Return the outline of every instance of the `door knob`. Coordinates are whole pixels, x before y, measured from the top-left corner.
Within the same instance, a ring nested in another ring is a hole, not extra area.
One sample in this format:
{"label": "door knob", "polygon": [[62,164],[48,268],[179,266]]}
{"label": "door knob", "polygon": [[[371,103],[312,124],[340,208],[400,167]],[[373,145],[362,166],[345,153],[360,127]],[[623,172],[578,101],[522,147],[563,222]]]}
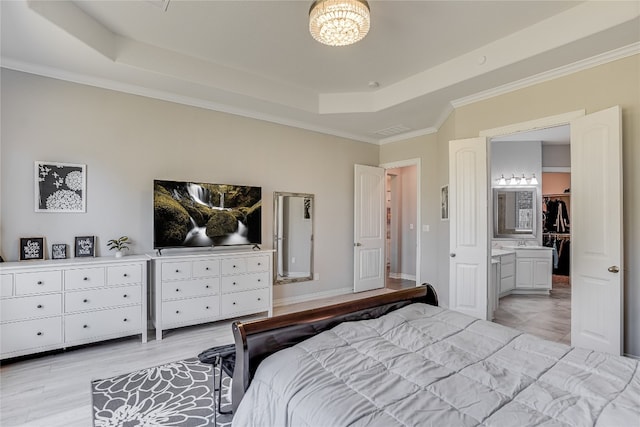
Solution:
{"label": "door knob", "polygon": [[357,247],[362,246],[362,244],[358,242],[353,244]]}
{"label": "door knob", "polygon": [[619,267],[614,265],[614,266],[609,267],[608,270],[609,272],[614,273],[618,273],[619,271]]}
{"label": "door knob", "polygon": [[450,253],[450,257],[453,258],[457,255],[454,253]]}

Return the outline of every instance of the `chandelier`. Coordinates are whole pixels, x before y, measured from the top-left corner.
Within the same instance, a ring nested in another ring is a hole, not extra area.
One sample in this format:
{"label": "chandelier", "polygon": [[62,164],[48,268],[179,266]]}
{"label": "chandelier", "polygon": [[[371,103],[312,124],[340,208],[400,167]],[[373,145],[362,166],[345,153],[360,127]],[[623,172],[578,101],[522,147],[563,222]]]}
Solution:
{"label": "chandelier", "polygon": [[343,46],[352,44],[358,42],[366,36],[370,27],[370,9],[367,1],[363,0],[315,0],[311,6],[309,12],[309,30],[314,39],[321,43],[331,46]]}

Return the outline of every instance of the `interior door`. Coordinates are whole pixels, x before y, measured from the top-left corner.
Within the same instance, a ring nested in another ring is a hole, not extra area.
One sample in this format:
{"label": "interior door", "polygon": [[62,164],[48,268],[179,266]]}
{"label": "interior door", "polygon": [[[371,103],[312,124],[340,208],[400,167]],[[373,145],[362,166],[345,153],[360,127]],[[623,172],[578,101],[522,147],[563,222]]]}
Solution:
{"label": "interior door", "polygon": [[486,137],[449,141],[449,179],[450,261],[449,308],[482,319],[487,319],[488,271],[489,254],[488,235],[487,160]]}
{"label": "interior door", "polygon": [[384,224],[385,192],[385,169],[378,167],[359,165],[355,165],[354,226],[354,292],[360,292],[384,287],[384,264],[385,228]]}
{"label": "interior door", "polygon": [[580,213],[573,216],[571,228],[571,264],[572,292],[571,341],[573,345],[621,355],[623,339],[623,293],[622,184],[621,109],[617,106],[571,121],[571,176],[572,210]]}

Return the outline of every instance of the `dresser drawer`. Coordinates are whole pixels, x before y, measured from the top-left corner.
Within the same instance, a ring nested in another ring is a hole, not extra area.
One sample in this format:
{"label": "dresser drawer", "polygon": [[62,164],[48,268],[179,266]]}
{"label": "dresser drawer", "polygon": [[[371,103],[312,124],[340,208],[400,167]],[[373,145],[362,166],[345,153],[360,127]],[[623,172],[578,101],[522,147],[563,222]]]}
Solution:
{"label": "dresser drawer", "polygon": [[188,323],[200,319],[214,318],[219,315],[219,296],[212,296],[208,297],[204,297],[162,302],[163,325]]}
{"label": "dresser drawer", "polygon": [[79,289],[95,287],[101,287],[105,285],[105,267],[95,267],[93,268],[88,268],[69,270],[65,271],[65,290]]}
{"label": "dresser drawer", "polygon": [[59,270],[54,270],[52,271],[47,271],[28,273],[19,273],[15,274],[15,291],[16,295],[22,295],[49,292],[60,292],[62,288],[62,272]]}
{"label": "dresser drawer", "polygon": [[251,257],[247,258],[247,272],[260,272],[269,271],[270,267],[269,262],[269,256],[259,256],[255,257]]}
{"label": "dresser drawer", "polygon": [[171,262],[163,263],[161,268],[162,274],[162,281],[181,280],[189,279],[191,276],[191,263],[189,260],[184,262]]}
{"label": "dresser drawer", "polygon": [[203,260],[201,261],[194,261],[192,265],[192,277],[196,278],[207,277],[214,277],[219,275],[220,271],[220,260]]}
{"label": "dresser drawer", "polygon": [[269,310],[269,288],[234,293],[226,295],[222,295],[221,310],[223,315],[230,315],[234,313],[249,312],[257,312]]}
{"label": "dresser drawer", "polygon": [[247,272],[247,260],[244,258],[231,258],[229,259],[223,259],[221,264],[222,275],[241,274]]}
{"label": "dresser drawer", "polygon": [[0,302],[2,322],[45,317],[58,316],[62,313],[62,299],[61,294],[47,294],[5,299]]}
{"label": "dresser drawer", "polygon": [[506,264],[501,264],[501,278],[504,278],[509,277],[514,275],[515,269],[515,262],[511,262]]}
{"label": "dresser drawer", "polygon": [[162,300],[167,300],[187,298],[198,296],[217,295],[219,292],[219,278],[215,277],[216,278],[195,279],[186,281],[166,282],[162,283]]}
{"label": "dresser drawer", "polygon": [[69,313],[103,308],[119,306],[137,304],[141,304],[141,290],[140,285],[129,286],[77,291],[65,293],[65,312]]}
{"label": "dresser drawer", "polygon": [[0,325],[0,352],[3,354],[48,346],[57,345],[62,343],[62,321],[60,316],[54,318],[38,319]]}
{"label": "dresser drawer", "polygon": [[13,295],[13,274],[4,274],[0,275],[0,297],[5,297]]}
{"label": "dresser drawer", "polygon": [[242,291],[251,289],[262,288],[269,285],[269,272],[257,273],[234,276],[222,277],[222,286],[221,284],[222,293],[226,293]]}
{"label": "dresser drawer", "polygon": [[103,336],[140,332],[141,326],[141,306],[133,306],[107,310],[103,310],[85,313],[73,314],[65,316],[65,342],[70,343],[89,340]]}
{"label": "dresser drawer", "polygon": [[142,266],[138,264],[139,265],[133,265],[111,266],[107,267],[107,285],[121,285],[141,283],[142,279]]}

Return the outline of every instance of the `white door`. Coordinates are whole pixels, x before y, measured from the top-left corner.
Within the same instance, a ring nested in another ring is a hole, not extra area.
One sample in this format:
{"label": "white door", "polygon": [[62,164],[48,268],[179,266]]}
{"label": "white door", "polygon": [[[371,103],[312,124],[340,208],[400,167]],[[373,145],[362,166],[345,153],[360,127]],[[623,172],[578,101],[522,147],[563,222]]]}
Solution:
{"label": "white door", "polygon": [[450,257],[450,301],[449,308],[483,319],[487,319],[488,271],[488,216],[486,137],[449,141],[449,181]]}
{"label": "white door", "polygon": [[385,169],[378,167],[359,165],[355,165],[354,227],[354,292],[360,292],[384,287],[384,261],[385,229],[384,225],[385,191]]}
{"label": "white door", "polygon": [[618,355],[622,353],[623,321],[623,286],[622,193],[621,110],[617,106],[571,121],[571,195],[572,211],[580,213],[573,215],[571,227],[571,269],[572,291],[571,342],[573,346],[585,347]]}

